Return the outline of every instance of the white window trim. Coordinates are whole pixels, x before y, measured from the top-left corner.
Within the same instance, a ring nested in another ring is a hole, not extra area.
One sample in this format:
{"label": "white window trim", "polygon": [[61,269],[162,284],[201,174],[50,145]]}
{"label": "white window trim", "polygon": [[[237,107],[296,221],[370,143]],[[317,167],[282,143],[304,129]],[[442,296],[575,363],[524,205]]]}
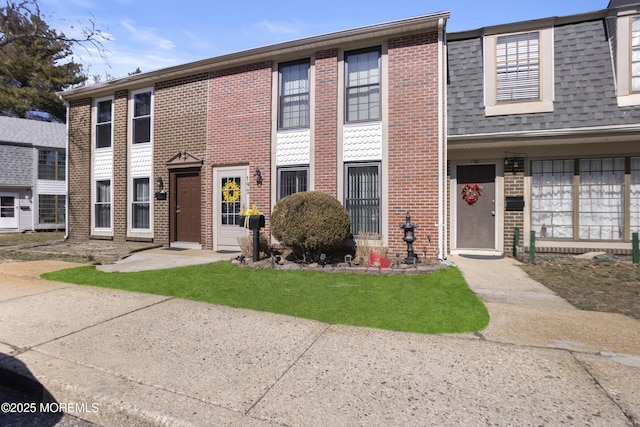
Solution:
{"label": "white window trim", "polygon": [[[132,173],[132,168],[131,161],[128,162],[127,201],[127,236],[134,238],[153,238],[154,232],[154,197],[155,183],[153,170],[154,166],[153,159],[151,159],[151,169],[146,173],[139,171],[139,173]],[[153,87],[149,87],[131,91],[128,101],[128,155],[130,161],[132,156],[132,150],[137,149],[143,149],[143,147],[153,147],[154,134],[153,130],[154,126],[154,111],[155,95]],[[134,98],[138,93],[151,92],[150,131],[150,141],[147,143],[133,143]],[[149,178],[149,228],[134,228],[132,223],[133,215],[133,181],[140,178]]]}
{"label": "white window trim", "polygon": [[[100,236],[113,236],[113,218],[114,210],[113,181],[112,177],[106,178],[94,178],[92,182],[91,213],[91,220],[92,234]],[[95,208],[97,203],[97,194],[96,189],[98,181],[109,181],[110,189],[110,227],[97,227],[96,224]]]}
{"label": "white window trim", "polygon": [[[153,88],[147,88],[136,90],[131,91],[128,101],[128,110],[129,114],[128,127],[128,140],[129,146],[145,146],[151,144],[153,144],[154,134],[153,130],[154,126],[154,110],[155,96]],[[150,119],[150,141],[147,143],[138,143],[134,144],[133,141],[134,136],[133,133],[134,107],[134,96],[141,93],[145,93],[146,92],[151,92]]]}
{"label": "white window trim", "polygon": [[[113,149],[114,138],[114,113],[115,101],[113,96],[107,96],[109,97],[97,98],[95,99],[92,108],[92,125],[91,129],[92,149],[99,151],[107,151]],[[111,101],[111,127],[110,146],[108,147],[96,148],[97,137],[96,129],[98,122],[97,123],[98,110],[97,105],[105,101]]]}
{"label": "white window trim", "polygon": [[[131,237],[152,237],[154,221],[153,212],[154,188],[155,184],[153,178],[149,175],[141,175],[139,176],[132,176],[129,182],[129,192],[128,212],[127,219],[129,232]],[[133,198],[134,190],[134,183],[136,179],[143,179],[145,178],[149,180],[149,228],[137,228],[133,227],[133,206],[134,202]]]}
{"label": "white window trim", "polygon": [[537,113],[554,111],[554,30],[552,26],[534,30],[529,30],[525,32],[538,31],[540,35],[540,101],[520,101],[505,103],[497,103],[497,94],[496,44],[498,37],[517,33],[519,32],[487,35],[483,36],[484,92],[485,115],[490,116]]}
{"label": "white window trim", "polygon": [[[114,136],[114,119],[115,101],[114,96],[108,96],[106,97],[96,98],[93,103],[92,109],[91,142],[91,150],[92,154],[91,165],[92,172],[91,189],[91,234],[98,236],[113,236],[113,163],[110,170],[107,174],[96,175],[96,158],[95,154],[98,152],[108,155],[113,152]],[[110,182],[111,194],[110,227],[96,227],[95,207],[97,198],[96,191],[96,186],[98,181],[108,181]],[[104,101],[111,101],[112,110],[111,113],[111,143],[109,147],[96,148],[96,137],[97,115],[98,113],[97,104]]]}
{"label": "white window trim", "polygon": [[640,105],[640,93],[636,93],[632,92],[631,79],[631,37],[632,19],[639,16],[636,11],[631,12],[627,11],[618,15],[616,40],[617,42],[617,61],[616,65],[617,81],[617,103],[619,107]]}

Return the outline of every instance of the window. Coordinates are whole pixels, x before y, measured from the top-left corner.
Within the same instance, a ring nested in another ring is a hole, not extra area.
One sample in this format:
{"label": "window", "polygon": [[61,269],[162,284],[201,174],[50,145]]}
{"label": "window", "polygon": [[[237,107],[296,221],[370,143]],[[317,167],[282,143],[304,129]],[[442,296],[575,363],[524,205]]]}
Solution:
{"label": "window", "polygon": [[96,148],[106,148],[111,147],[112,143],[111,141],[112,135],[112,100],[106,100],[104,101],[97,102],[96,131],[95,129]]}
{"label": "window", "polygon": [[150,195],[149,178],[137,178],[133,180],[132,199],[132,228],[137,229],[150,229]]}
{"label": "window", "polygon": [[640,92],[640,17],[632,17],[631,42],[631,92]]}
{"label": "window", "polygon": [[150,91],[133,94],[133,142],[134,144],[151,142],[151,101],[152,97]]}
{"label": "window", "polygon": [[355,236],[365,233],[373,233],[380,234],[381,227],[380,202],[381,193],[380,176],[380,163],[364,163],[362,164],[350,164],[346,165],[345,194],[345,206],[350,215],[351,221],[351,233]]}
{"label": "window", "polygon": [[111,228],[111,184],[110,180],[96,181],[95,208],[95,228]]}
{"label": "window", "polygon": [[624,192],[625,158],[599,158],[595,159],[580,159],[579,216],[579,239],[612,240],[619,240],[623,238],[624,222]]}
{"label": "window", "polygon": [[539,86],[540,80],[539,33],[535,32],[524,33],[497,37],[496,54],[497,84],[497,102],[506,102],[539,100],[540,94]]}
{"label": "window", "polygon": [[532,230],[536,231],[536,235],[543,238],[573,238],[573,194],[574,160],[545,160],[545,161],[532,161]]}
{"label": "window", "polygon": [[58,180],[65,181],[65,172],[66,156],[64,150],[38,150],[38,179],[45,180]]}
{"label": "window", "polygon": [[484,36],[484,92],[485,112],[487,116],[553,112],[554,84],[554,72],[553,27],[549,27],[516,33],[488,35]]}
{"label": "window", "polygon": [[640,15],[635,14],[638,9],[628,8],[624,10],[620,8],[615,27],[616,31],[615,38],[613,38],[616,51],[614,55],[615,59],[616,87],[617,102],[619,107],[632,106],[640,105]]}
{"label": "window", "polygon": [[295,193],[308,191],[308,167],[292,167],[290,168],[282,168],[278,169],[278,199],[282,198]]}
{"label": "window", "polygon": [[38,195],[39,217],[39,224],[61,224],[65,222],[65,195]]}
{"label": "window", "polygon": [[0,218],[15,218],[15,198],[12,196],[0,196]]}
{"label": "window", "polygon": [[631,235],[628,237],[631,238],[633,233],[636,232],[640,233],[640,157],[631,157],[630,182],[630,223]]}
{"label": "window", "polygon": [[309,76],[310,62],[306,60],[292,63],[280,64],[279,69],[279,129],[305,128],[309,127]]}
{"label": "window", "polygon": [[358,51],[345,54],[346,72],[345,71],[346,95],[346,122],[381,120],[380,63],[380,49],[374,50]]}
{"label": "window", "polygon": [[[631,159],[630,191],[625,188],[625,172],[627,159],[623,158],[593,158],[577,160],[548,160],[532,162],[532,195],[531,224],[538,237],[583,240],[624,240],[625,218],[629,216],[631,229],[640,227],[640,158]],[[625,213],[625,199],[630,196],[630,215]]]}

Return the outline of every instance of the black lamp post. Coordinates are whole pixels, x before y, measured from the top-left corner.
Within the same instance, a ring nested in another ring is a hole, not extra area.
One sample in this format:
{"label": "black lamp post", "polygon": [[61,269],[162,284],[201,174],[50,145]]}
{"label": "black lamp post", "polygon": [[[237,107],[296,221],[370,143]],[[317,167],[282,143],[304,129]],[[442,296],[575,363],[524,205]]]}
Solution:
{"label": "black lamp post", "polygon": [[407,257],[404,261],[405,264],[416,264],[416,256],[414,252],[413,245],[416,239],[414,231],[418,226],[417,224],[411,221],[410,215],[407,211],[406,219],[406,223],[400,225],[400,228],[404,229],[404,235],[403,239],[407,244]]}

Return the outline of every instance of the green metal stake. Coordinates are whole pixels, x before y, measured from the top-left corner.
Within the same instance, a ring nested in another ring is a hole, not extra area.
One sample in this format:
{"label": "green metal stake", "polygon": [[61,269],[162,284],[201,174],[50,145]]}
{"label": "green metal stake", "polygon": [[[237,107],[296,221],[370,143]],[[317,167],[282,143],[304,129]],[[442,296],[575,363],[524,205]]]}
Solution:
{"label": "green metal stake", "polygon": [[513,255],[516,259],[518,255],[518,251],[520,236],[520,228],[515,226],[514,231],[513,251]]}
{"label": "green metal stake", "polygon": [[529,256],[529,263],[534,264],[535,262],[535,237],[536,233],[532,230],[530,233],[530,237]]}
{"label": "green metal stake", "polygon": [[632,248],[633,248],[632,252],[633,264],[640,264],[640,258],[639,237],[639,233],[635,231],[632,235]]}

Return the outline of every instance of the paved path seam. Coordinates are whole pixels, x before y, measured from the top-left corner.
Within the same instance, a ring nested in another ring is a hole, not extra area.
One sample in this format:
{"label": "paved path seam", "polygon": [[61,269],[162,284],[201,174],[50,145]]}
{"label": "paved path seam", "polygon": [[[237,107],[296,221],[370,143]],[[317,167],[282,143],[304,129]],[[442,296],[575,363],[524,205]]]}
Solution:
{"label": "paved path seam", "polygon": [[300,354],[267,389],[245,412],[247,416],[270,392],[288,373],[291,369],[297,365],[300,360],[318,341],[329,329],[332,325],[327,323],[326,326],[304,350]]}
{"label": "paved path seam", "polygon": [[587,375],[591,378],[595,385],[598,390],[611,401],[613,405],[617,407],[623,415],[627,418],[631,425],[640,426],[640,420],[636,420],[633,415],[627,410],[607,391],[606,387],[603,386],[598,379],[584,363],[576,357],[573,351],[569,351],[569,352],[576,362],[583,368]]}

